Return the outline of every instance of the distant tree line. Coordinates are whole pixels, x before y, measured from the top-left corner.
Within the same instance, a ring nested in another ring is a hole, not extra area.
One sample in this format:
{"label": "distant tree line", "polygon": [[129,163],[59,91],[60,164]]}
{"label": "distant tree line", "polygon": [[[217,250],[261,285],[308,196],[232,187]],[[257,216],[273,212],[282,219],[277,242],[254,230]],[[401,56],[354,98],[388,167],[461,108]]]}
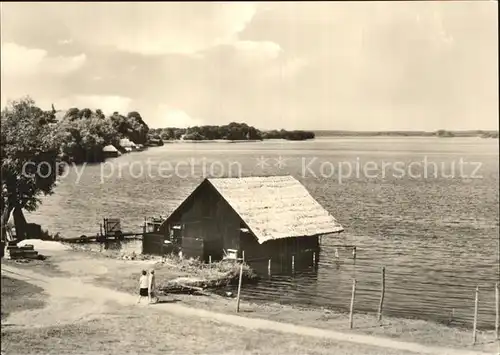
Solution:
{"label": "distant tree line", "polygon": [[275,130],[263,132],[262,135],[264,139],[277,139],[296,140],[300,140],[315,139],[315,133],[310,131],[297,130],[289,131],[283,129],[281,130]]}
{"label": "distant tree line", "polygon": [[438,130],[435,134],[436,136],[441,137],[454,137],[456,136],[452,133],[454,132],[443,130]]}
{"label": "distant tree line", "polygon": [[499,132],[498,131],[496,132],[486,132],[481,134],[481,137],[484,138],[497,138],[498,140],[499,136]]}
{"label": "distant tree line", "polygon": [[441,130],[435,131],[357,131],[323,130],[315,131],[316,137],[368,137],[381,136],[396,137],[400,136],[409,137],[472,137],[495,138],[498,138],[498,131],[485,131],[479,130],[457,131]]}
{"label": "distant tree line", "polygon": [[283,130],[262,131],[243,123],[232,122],[226,125],[217,126],[215,125],[195,126],[187,128],[176,128],[172,127],[155,129],[151,129],[152,134],[163,140],[190,140],[194,141],[211,140],[229,140],[233,141],[273,139],[300,140],[313,139],[315,136],[314,132],[304,131],[289,131]]}

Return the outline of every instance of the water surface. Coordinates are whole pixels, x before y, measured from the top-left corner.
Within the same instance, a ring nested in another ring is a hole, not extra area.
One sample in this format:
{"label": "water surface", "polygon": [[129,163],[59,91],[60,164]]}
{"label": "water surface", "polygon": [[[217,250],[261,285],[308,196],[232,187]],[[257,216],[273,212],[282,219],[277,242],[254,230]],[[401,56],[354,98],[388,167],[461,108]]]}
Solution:
{"label": "water surface", "polygon": [[[212,143],[208,144],[176,143],[122,156],[100,165],[85,166],[83,172],[72,169],[56,188],[54,194],[43,199],[43,205],[28,217],[52,231],[69,237],[97,233],[102,217],[121,217],[124,231],[138,230],[145,216],[167,215],[207,175],[220,176],[290,174],[298,178],[318,201],[344,225],[345,233],[324,239],[318,269],[308,268],[291,275],[290,260],[273,261],[271,278],[243,292],[245,298],[345,309],[349,306],[352,279],[359,281],[355,308],[360,311],[377,310],[380,294],[381,267],[386,266],[386,292],[384,310],[389,314],[447,321],[453,309],[455,323],[471,324],[473,313],[475,287],[480,286],[480,306],[479,323],[482,328],[494,325],[494,284],[498,279],[497,257],[499,225],[498,195],[499,191],[498,140],[473,138],[456,138],[448,139],[411,137],[397,138],[374,137],[370,138],[325,138],[303,142],[269,141],[258,143]],[[267,260],[253,262],[263,275],[267,275]],[[333,246],[357,244],[357,259],[352,260],[352,249]],[[335,247],[340,258],[335,258]],[[427,162],[426,172],[422,163]]]}

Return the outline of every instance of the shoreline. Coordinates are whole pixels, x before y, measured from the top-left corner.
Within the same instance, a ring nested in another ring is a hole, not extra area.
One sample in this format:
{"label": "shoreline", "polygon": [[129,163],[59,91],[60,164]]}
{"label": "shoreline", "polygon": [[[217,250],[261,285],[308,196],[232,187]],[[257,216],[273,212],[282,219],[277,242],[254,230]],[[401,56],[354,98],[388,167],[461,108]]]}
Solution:
{"label": "shoreline", "polygon": [[[324,136],[320,135],[310,139],[292,140],[277,138],[258,140],[238,140],[234,141],[226,140],[169,140],[163,141],[164,145],[170,144],[199,143],[197,144],[220,143],[228,144],[249,143],[260,143],[268,141],[300,142],[313,141],[320,141],[324,139],[341,139],[348,138],[352,139],[373,138],[412,138],[416,139],[421,138],[431,138],[449,140],[454,138],[465,139],[463,138],[474,139],[489,140],[500,139],[496,137],[466,136],[440,137],[433,135],[389,135],[355,135],[357,134],[349,135],[344,135],[341,134],[337,135],[326,135]],[[154,148],[158,146],[150,146]]]}
{"label": "shoreline", "polygon": [[[430,354],[493,354],[494,346],[479,334],[479,343],[473,346],[458,342],[447,345],[428,344],[400,337],[406,329],[401,329],[401,334],[367,334],[363,329],[373,328],[368,325],[356,323],[354,329],[348,330],[333,322],[327,327],[308,326],[307,324],[297,324],[297,318],[290,322],[260,316],[248,316],[252,311],[243,304],[239,313],[221,311],[212,307],[205,309],[192,306],[178,298],[161,301],[172,305],[163,305],[140,307],[130,307],[136,301],[136,296],[122,292],[115,292],[104,287],[92,284],[85,280],[50,277],[24,269],[6,266],[6,276],[13,272],[15,279],[28,281],[32,294],[25,292],[25,298],[40,297],[39,292],[32,285],[43,288],[46,298],[41,300],[44,304],[35,304],[30,308],[38,308],[35,312],[39,317],[32,318],[29,312],[13,312],[14,322],[26,324],[22,333],[15,329],[2,330],[2,336],[9,336],[10,349],[23,337],[33,339],[32,346],[45,350],[48,345],[47,337],[43,336],[47,329],[60,330],[55,337],[65,334],[81,334],[78,345],[59,343],[59,351],[66,352],[70,349],[76,350],[85,347],[89,335],[96,335],[98,329],[114,329],[117,324],[121,324],[120,329],[131,335],[146,328],[147,342],[158,342],[158,337],[172,345],[176,343],[180,350],[193,349],[188,343],[176,341],[181,337],[188,335],[194,336],[197,343],[205,339],[213,339],[214,332],[227,333],[223,327],[236,329],[230,338],[221,337],[220,341],[224,343],[218,353],[226,353],[237,337],[255,335],[246,345],[234,347],[240,353],[255,353],[258,349],[260,354],[274,354],[277,348],[283,349],[292,342],[290,350],[283,353],[302,354],[306,353],[325,354],[337,353],[345,343],[344,354],[368,354],[377,355],[425,353]],[[206,332],[196,334],[196,324],[200,323],[200,319],[205,319],[211,322]],[[169,340],[161,336],[168,328],[179,333]],[[73,311],[59,314],[61,303],[71,307]],[[116,344],[106,344],[100,351],[109,352],[111,346],[116,350]],[[265,339],[265,333],[276,340],[276,344],[269,344]],[[32,333],[33,326],[42,326],[42,333]],[[88,308],[89,302],[95,306],[93,314]],[[162,310],[169,312],[158,318]],[[443,334],[433,334],[435,339],[441,340],[438,336]],[[150,327],[151,321],[156,325],[152,329]],[[112,313],[113,317],[101,316]],[[163,329],[160,319],[165,320]],[[116,338],[117,334],[113,334],[110,338]],[[2,341],[2,351],[6,344]],[[97,306],[101,312],[95,312]],[[129,351],[132,344],[127,344]],[[100,322],[96,330],[96,322]],[[287,334],[292,335],[287,340]]]}
{"label": "shoreline", "polygon": [[[245,300],[245,293],[242,292],[239,315],[251,318],[258,318],[294,324],[300,326],[310,326],[320,329],[328,329],[355,334],[364,334],[404,340],[427,345],[436,345],[467,348],[477,350],[493,351],[497,342],[494,341],[494,331],[479,329],[477,335],[478,343],[473,347],[471,346],[472,330],[458,326],[449,326],[432,321],[388,316],[383,316],[381,324],[377,319],[376,314],[354,311],[354,328],[349,330],[349,314],[341,311],[295,305]],[[90,284],[132,294],[136,294],[136,280],[141,268],[155,268],[158,286],[180,273],[193,277],[192,271],[180,268],[174,264],[160,264],[157,259],[131,261],[119,259],[92,252],[68,250],[54,253],[46,261],[26,264],[8,260],[1,262],[21,268],[32,269],[36,268],[37,272],[52,276],[85,278]],[[236,314],[236,298],[219,295],[211,289],[199,296],[175,293],[164,295],[165,299],[174,299],[189,307],[215,311],[220,313]]]}

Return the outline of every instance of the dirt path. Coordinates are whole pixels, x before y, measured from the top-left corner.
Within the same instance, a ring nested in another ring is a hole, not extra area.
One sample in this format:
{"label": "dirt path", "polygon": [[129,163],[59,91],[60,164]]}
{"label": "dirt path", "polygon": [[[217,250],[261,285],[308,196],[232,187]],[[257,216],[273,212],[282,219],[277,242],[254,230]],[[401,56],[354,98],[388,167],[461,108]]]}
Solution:
{"label": "dirt path", "polygon": [[[50,296],[51,300],[45,309],[15,313],[5,321],[16,324],[28,324],[32,326],[44,326],[86,320],[101,316],[105,311],[107,302],[117,302],[124,305],[135,306],[137,298],[133,295],[88,284],[77,278],[69,278],[47,277],[31,271],[8,266],[2,266],[2,274],[31,283],[43,288]],[[205,310],[191,308],[174,303],[164,303],[152,306],[159,311],[163,311],[183,317],[191,316],[205,318],[244,328],[277,331],[285,333],[324,338],[341,342],[348,342],[388,349],[413,352],[419,354],[452,355],[468,355],[495,354],[482,352],[426,346],[419,344],[359,334],[348,334],[334,331],[301,326],[254,318],[250,318],[218,313]],[[79,302],[71,302],[74,298],[79,298]]]}

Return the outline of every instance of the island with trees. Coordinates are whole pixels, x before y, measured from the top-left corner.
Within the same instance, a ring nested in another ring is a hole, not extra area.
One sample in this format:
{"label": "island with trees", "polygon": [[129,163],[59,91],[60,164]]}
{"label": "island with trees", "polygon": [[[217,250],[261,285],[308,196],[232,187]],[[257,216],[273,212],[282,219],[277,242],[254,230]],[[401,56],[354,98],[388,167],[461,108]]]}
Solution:
{"label": "island with trees", "polygon": [[312,139],[316,138],[314,132],[310,131],[294,130],[290,131],[282,129],[278,130],[263,131],[244,123],[232,122],[226,125],[217,126],[213,125],[196,126],[185,128],[176,128],[172,127],[152,129],[150,131],[164,141],[255,141],[261,141],[267,139],[302,140]]}

